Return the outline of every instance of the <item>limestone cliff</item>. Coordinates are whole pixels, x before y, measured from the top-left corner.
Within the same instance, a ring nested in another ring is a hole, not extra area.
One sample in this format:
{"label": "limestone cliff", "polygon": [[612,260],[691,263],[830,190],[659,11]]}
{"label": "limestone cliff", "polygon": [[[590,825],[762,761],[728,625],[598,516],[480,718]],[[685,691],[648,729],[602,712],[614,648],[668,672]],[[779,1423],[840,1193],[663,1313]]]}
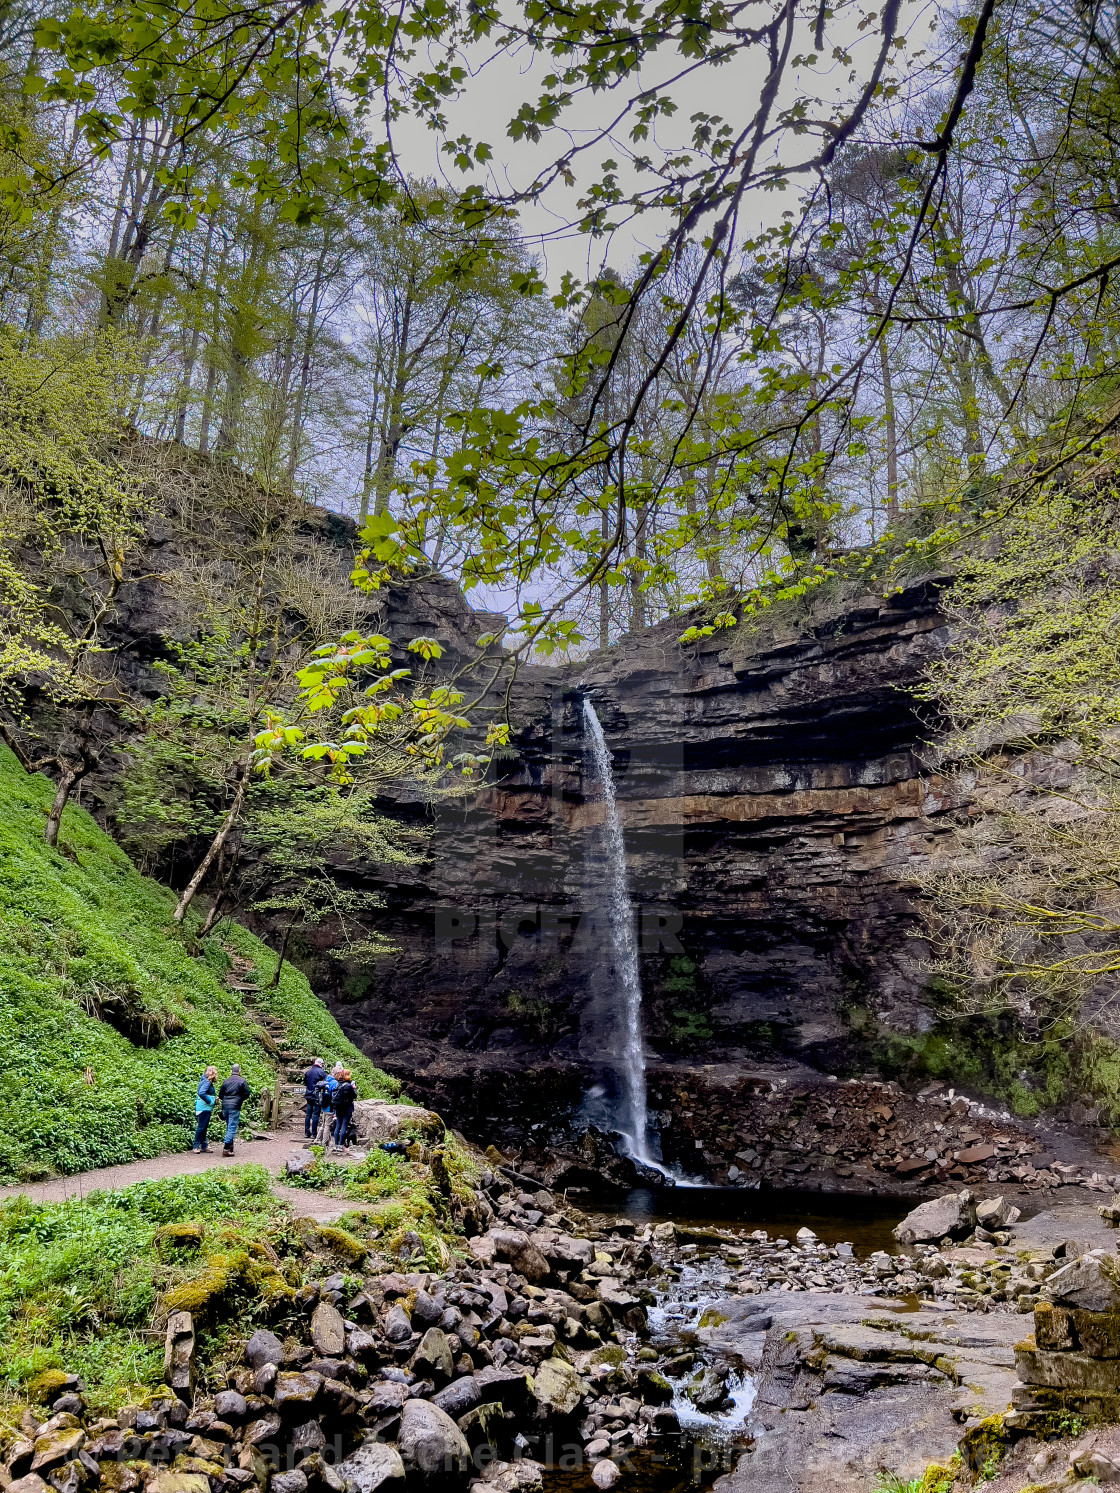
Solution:
{"label": "limestone cliff", "polygon": [[338,1019],[377,1061],[459,1116],[551,1126],[611,1064],[610,992],[601,989],[605,934],[592,854],[601,807],[585,783],[582,696],[592,695],[611,750],[641,936],[647,1042],[652,1066],[719,1062],[842,1069],[857,1058],[847,1010],[871,1011],[879,1027],[910,1032],[930,1025],[908,878],[938,833],[925,811],[940,811],[917,757],[927,729],[909,688],[946,637],[934,576],[886,597],[862,596],[788,627],[721,636],[682,648],[679,621],[653,628],[578,666],[522,669],[511,695],[517,757],[470,804],[437,814],[430,861],[408,880],[386,887],[385,928],[401,954],[336,985]]}

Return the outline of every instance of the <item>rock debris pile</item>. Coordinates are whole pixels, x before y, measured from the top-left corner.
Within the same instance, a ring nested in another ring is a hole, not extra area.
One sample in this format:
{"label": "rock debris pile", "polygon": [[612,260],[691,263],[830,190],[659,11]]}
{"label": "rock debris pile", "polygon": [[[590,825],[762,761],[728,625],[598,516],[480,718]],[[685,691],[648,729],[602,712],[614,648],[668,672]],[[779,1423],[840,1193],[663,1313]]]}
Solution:
{"label": "rock debris pile", "polygon": [[778,1079],[737,1075],[721,1085],[716,1074],[703,1087],[660,1083],[651,1087],[650,1102],[658,1112],[664,1158],[719,1185],[754,1187],[765,1181],[777,1186],[859,1187],[898,1192],[913,1184],[923,1189],[947,1181],[979,1186],[1012,1182],[1031,1191],[1079,1183],[1102,1191],[1120,1185],[1120,1176],[1103,1175],[1091,1165],[1062,1160],[1017,1119],[958,1094],[945,1083],[932,1083],[913,1096],[892,1083],[855,1079],[782,1082]]}

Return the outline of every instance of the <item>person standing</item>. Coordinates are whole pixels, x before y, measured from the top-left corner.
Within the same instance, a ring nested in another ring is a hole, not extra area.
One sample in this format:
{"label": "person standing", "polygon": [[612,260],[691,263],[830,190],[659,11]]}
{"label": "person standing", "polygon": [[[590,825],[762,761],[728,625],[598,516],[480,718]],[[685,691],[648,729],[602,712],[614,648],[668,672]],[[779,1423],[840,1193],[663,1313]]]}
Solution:
{"label": "person standing", "polygon": [[326,1076],[322,1057],[315,1056],[303,1076],[305,1088],[305,1138],[311,1139],[315,1136],[319,1119],[319,1105],[317,1095],[317,1087]]}
{"label": "person standing", "polygon": [[314,1138],[321,1144],[326,1144],[330,1138],[333,1119],[333,1095],[338,1086],[338,1075],[342,1070],[340,1064],[335,1064],[329,1075],[325,1073],[316,1087],[316,1096],[318,1107],[318,1121]]}
{"label": "person standing", "polygon": [[242,1076],[239,1064],[232,1064],[230,1075],[222,1084],[218,1092],[222,1118],[225,1123],[224,1145],[222,1154],[227,1157],[234,1155],[233,1142],[239,1125],[242,1106],[250,1096],[249,1087]]}
{"label": "person standing", "polygon": [[335,1146],[340,1147],[349,1143],[349,1135],[357,1093],[349,1070],[344,1068],[340,1071],[338,1085],[333,1094],[333,1108],[335,1116],[332,1137]]}
{"label": "person standing", "polygon": [[198,1083],[194,1106],[196,1127],[192,1149],[194,1153],[208,1152],[207,1133],[217,1098],[215,1084],[218,1074],[216,1067],[208,1066]]}

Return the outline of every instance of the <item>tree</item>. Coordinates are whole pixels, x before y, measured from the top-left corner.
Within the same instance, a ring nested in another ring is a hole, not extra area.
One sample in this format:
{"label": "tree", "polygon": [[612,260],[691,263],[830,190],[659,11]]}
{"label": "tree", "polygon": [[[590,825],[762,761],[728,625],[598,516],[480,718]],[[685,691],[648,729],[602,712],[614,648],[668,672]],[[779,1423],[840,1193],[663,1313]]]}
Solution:
{"label": "tree", "polygon": [[291,937],[299,926],[331,925],[332,957],[362,960],[394,951],[391,942],[370,929],[354,937],[362,919],[385,904],[379,895],[343,884],[348,873],[367,873],[370,866],[415,864],[420,858],[416,849],[424,834],[406,830],[376,812],[370,790],[301,785],[290,781],[271,785],[258,792],[245,838],[247,847],[258,856],[252,878],[258,889],[252,909],[287,917],[270,985],[277,986]]}
{"label": "tree", "polygon": [[928,692],[946,726],[937,743],[937,763],[950,779],[941,792],[958,805],[954,841],[948,855],[939,857],[920,880],[934,955],[931,968],[965,1011],[1013,1011],[1029,1029],[1074,1028],[1120,996],[1120,565],[1120,493],[1115,484],[1116,451],[1109,447],[1072,482],[1050,489],[1005,521],[987,554],[962,554],[959,575],[946,600],[956,640],[931,674]]}
{"label": "tree", "polygon": [[[0,703],[8,712],[3,735],[28,770],[54,764],[58,773],[58,788],[44,828],[48,845],[56,842],[62,814],[74,785],[97,764],[97,706],[116,697],[112,663],[104,648],[105,629],[114,616],[122,592],[135,578],[146,498],[122,459],[121,393],[134,373],[134,361],[113,339],[99,338],[87,345],[75,339],[32,354],[20,352],[10,335],[0,334],[0,545]],[[34,721],[25,714],[25,686],[30,680],[43,705]]]}

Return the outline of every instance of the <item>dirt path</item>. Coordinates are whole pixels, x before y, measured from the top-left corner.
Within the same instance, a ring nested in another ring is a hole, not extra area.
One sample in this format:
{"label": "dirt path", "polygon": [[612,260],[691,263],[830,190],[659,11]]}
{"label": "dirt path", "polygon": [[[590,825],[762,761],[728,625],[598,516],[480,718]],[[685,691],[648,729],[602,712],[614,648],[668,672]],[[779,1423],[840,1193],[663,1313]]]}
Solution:
{"label": "dirt path", "polygon": [[[257,1134],[259,1138],[236,1140],[234,1159],[223,1158],[220,1143],[199,1155],[189,1150],[161,1155],[157,1157],[37,1182],[0,1187],[0,1200],[22,1195],[36,1202],[58,1202],[97,1191],[118,1189],[140,1182],[178,1175],[196,1174],[212,1168],[247,1162],[262,1164],[273,1174],[277,1173],[293,1150],[303,1144],[302,1128]],[[291,1206],[294,1214],[328,1221],[341,1215],[350,1205],[315,1193],[274,1182],[271,1189],[274,1195]]]}

